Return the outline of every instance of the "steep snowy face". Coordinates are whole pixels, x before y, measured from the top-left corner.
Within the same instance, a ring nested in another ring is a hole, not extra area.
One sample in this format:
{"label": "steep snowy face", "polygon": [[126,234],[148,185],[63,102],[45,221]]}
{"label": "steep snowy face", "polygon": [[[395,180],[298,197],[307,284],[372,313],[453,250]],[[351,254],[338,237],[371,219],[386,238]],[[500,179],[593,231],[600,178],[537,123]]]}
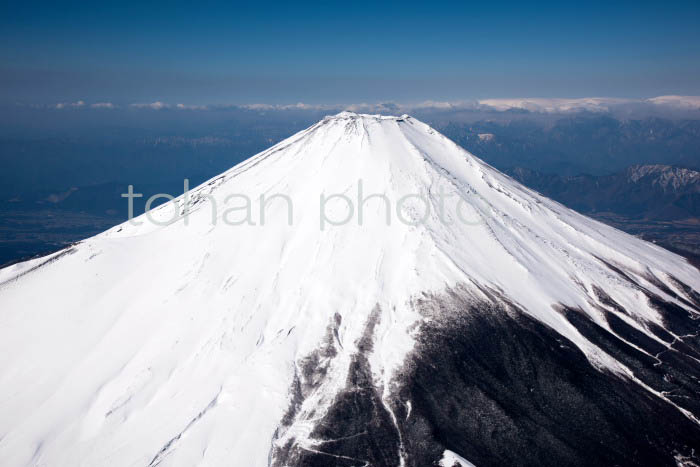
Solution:
{"label": "steep snowy face", "polygon": [[[605,444],[600,461],[631,461],[624,449],[660,462],[690,456],[699,430],[697,317],[700,311],[700,274],[681,257],[580,215],[520,185],[413,118],[342,114],[327,118],[155,210],[58,253],[0,270],[0,455],[10,465],[355,465],[429,465],[435,462],[513,463],[508,455],[554,451],[574,465],[585,448]],[[563,431],[555,429],[580,405],[597,417]],[[483,438],[487,427],[506,430],[506,435]],[[618,426],[621,421],[642,425],[638,432]],[[655,428],[643,424],[660,416],[668,420]],[[639,449],[650,436],[659,442]]]}

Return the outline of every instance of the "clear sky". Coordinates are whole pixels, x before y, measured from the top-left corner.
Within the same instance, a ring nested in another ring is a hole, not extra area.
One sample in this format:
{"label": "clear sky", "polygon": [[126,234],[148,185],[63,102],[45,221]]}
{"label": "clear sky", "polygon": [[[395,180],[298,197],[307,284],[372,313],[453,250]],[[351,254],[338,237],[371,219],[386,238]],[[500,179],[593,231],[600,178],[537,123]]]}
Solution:
{"label": "clear sky", "polygon": [[295,103],[347,103],[389,101],[451,100],[493,97],[580,97],[591,96],[646,97],[668,94],[700,95],[700,2],[540,2],[368,2],[354,1],[313,3],[289,2],[155,2],[126,0],[119,2],[3,2],[0,8],[0,102],[47,103],[79,100],[123,103],[163,101],[197,104]]}

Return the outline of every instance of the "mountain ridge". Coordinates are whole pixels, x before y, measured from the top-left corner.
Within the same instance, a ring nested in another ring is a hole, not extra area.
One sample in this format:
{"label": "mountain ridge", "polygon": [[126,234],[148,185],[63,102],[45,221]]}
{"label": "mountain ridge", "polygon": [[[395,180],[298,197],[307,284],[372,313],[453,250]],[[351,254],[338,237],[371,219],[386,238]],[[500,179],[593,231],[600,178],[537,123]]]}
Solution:
{"label": "mountain ridge", "polygon": [[700,172],[691,169],[658,164],[651,165],[634,165],[614,174],[601,176],[586,175],[566,176],[547,174],[528,169],[518,167],[505,170],[515,179],[565,204],[570,207],[586,214],[598,211],[608,211],[632,217],[666,220],[684,219],[700,216]]}

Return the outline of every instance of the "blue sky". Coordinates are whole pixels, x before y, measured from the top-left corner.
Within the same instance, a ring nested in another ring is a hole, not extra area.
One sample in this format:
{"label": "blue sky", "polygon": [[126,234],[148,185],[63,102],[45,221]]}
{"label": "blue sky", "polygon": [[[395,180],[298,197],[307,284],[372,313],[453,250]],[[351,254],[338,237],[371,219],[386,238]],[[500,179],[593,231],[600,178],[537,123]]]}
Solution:
{"label": "blue sky", "polygon": [[250,4],[231,2],[122,2],[63,2],[3,3],[0,9],[0,102],[45,103],[79,100],[122,103],[164,101],[193,104],[280,103],[335,103],[471,99],[491,97],[579,97],[592,96],[647,97],[668,94],[700,95],[700,2],[614,2],[577,4],[566,2],[527,4],[523,2],[361,2],[315,3],[273,2]]}

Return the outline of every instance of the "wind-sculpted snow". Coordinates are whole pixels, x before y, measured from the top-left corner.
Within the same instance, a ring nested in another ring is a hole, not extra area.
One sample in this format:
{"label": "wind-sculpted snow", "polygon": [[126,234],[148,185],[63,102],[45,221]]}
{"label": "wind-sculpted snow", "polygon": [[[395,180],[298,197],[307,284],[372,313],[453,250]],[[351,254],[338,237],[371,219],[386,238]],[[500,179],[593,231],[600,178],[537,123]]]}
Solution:
{"label": "wind-sculpted snow", "polygon": [[186,465],[427,465],[452,462],[479,465],[673,464],[692,460],[698,450],[700,273],[681,257],[578,214],[516,183],[411,116],[385,117],[345,113],[329,117],[147,214],[79,243],[64,252],[0,270],[0,465]]}

